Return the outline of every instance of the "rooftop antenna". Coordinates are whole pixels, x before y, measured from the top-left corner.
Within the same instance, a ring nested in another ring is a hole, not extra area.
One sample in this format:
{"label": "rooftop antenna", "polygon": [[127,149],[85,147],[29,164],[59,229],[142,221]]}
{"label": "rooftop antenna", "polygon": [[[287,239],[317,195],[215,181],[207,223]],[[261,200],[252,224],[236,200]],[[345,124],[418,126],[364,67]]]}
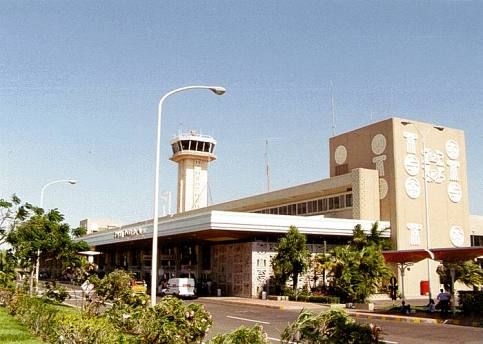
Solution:
{"label": "rooftop antenna", "polygon": [[333,82],[331,79],[330,83],[331,93],[331,103],[332,121],[332,136],[335,136],[335,130],[336,126],[335,117],[335,106],[334,87]]}
{"label": "rooftop antenna", "polygon": [[267,186],[267,192],[270,192],[271,188],[271,176],[269,163],[268,152],[268,146],[269,142],[268,139],[266,139],[265,144],[265,162],[266,168]]}

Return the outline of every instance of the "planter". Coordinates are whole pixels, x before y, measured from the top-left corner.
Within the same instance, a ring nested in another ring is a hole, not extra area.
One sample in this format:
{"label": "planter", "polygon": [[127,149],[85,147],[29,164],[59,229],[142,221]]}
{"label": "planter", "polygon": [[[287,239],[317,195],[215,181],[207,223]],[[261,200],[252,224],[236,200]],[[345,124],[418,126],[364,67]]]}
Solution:
{"label": "planter", "polygon": [[347,308],[346,305],[347,304],[329,304],[330,309],[342,309]]}
{"label": "planter", "polygon": [[270,300],[282,301],[286,301],[288,300],[288,296],[283,296],[273,295],[269,295],[268,298]]}
{"label": "planter", "polygon": [[374,311],[374,303],[354,303],[355,309],[371,311]]}

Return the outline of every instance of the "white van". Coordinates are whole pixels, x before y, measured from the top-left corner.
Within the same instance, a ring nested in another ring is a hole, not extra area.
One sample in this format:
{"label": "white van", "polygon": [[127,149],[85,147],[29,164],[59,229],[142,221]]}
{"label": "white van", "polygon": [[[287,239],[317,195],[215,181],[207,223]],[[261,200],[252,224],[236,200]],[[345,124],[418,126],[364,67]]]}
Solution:
{"label": "white van", "polygon": [[196,297],[195,280],[192,278],[172,278],[168,280],[166,288],[162,289],[161,294],[164,295],[170,295],[182,297]]}

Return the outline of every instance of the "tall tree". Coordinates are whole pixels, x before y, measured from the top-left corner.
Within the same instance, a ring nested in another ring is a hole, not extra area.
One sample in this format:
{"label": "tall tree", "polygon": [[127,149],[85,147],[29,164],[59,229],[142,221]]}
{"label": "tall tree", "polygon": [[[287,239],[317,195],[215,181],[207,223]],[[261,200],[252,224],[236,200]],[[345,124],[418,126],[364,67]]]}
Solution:
{"label": "tall tree", "polygon": [[331,254],[332,263],[331,268],[332,285],[339,296],[346,301],[355,302],[365,302],[368,297],[376,292],[378,286],[386,279],[390,277],[390,270],[386,265],[381,251],[384,241],[377,236],[378,231],[376,226],[369,236],[364,233],[360,225],[357,225],[353,232],[353,238],[348,245],[334,248]]}
{"label": "tall tree", "polygon": [[10,230],[12,230],[19,221],[23,221],[28,215],[32,207],[29,203],[21,204],[21,201],[15,194],[11,196],[10,200],[0,199],[0,245],[4,243],[8,234]]}
{"label": "tall tree", "polygon": [[464,284],[469,287],[477,287],[483,284],[483,270],[479,265],[472,261],[466,261],[462,262],[456,262],[452,263],[446,262],[438,266],[437,271],[440,277],[441,281],[444,285],[447,290],[451,290],[451,268],[453,268],[455,272],[455,277],[454,282],[458,281]]}
{"label": "tall tree", "polygon": [[[34,267],[39,257],[48,257],[66,264],[79,259],[76,252],[89,249],[88,245],[85,241],[74,242],[72,238],[72,231],[69,225],[63,222],[64,217],[56,208],[45,214],[41,208],[33,208],[33,214],[8,233],[7,238],[7,242],[12,246],[14,254],[19,264],[31,272],[31,280],[33,279]],[[40,250],[40,256],[36,253]]]}
{"label": "tall tree", "polygon": [[293,282],[293,290],[297,289],[298,276],[307,270],[309,263],[310,253],[306,245],[306,236],[300,232],[295,226],[291,226],[287,234],[280,239],[276,255],[272,260],[271,264],[275,275],[281,285],[285,285],[285,284],[291,275]]}

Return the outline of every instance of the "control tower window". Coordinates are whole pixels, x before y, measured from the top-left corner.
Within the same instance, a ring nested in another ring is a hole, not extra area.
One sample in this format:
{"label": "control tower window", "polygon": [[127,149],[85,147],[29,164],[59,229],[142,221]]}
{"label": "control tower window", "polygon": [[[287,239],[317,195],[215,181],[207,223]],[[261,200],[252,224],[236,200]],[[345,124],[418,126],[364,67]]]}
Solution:
{"label": "control tower window", "polygon": [[207,142],[204,143],[203,151],[206,152],[210,152],[210,148],[211,144]]}
{"label": "control tower window", "polygon": [[189,150],[189,140],[182,140],[181,143],[182,150]]}

